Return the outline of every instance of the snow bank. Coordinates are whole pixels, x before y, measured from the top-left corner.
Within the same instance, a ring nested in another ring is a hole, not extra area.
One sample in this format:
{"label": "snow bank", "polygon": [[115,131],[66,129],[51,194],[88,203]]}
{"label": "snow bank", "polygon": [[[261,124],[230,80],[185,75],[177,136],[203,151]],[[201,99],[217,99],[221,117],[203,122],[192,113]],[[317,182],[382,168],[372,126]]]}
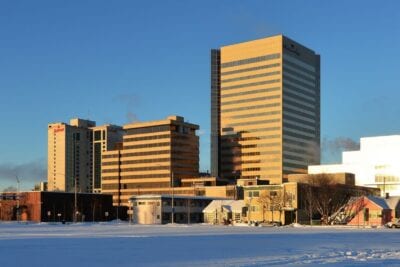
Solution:
{"label": "snow bank", "polygon": [[181,225],[177,224],[162,226],[156,225],[146,226],[130,225],[126,223],[110,223],[57,225],[43,224],[8,224],[0,224],[0,266],[43,266],[54,265],[58,267],[81,266],[228,266],[256,266],[279,265],[311,265],[326,264],[330,266],[357,265],[362,266],[366,264],[400,266],[400,252],[398,245],[400,230],[396,229],[347,229],[335,227],[305,227],[295,224],[290,227],[242,227],[199,225]]}

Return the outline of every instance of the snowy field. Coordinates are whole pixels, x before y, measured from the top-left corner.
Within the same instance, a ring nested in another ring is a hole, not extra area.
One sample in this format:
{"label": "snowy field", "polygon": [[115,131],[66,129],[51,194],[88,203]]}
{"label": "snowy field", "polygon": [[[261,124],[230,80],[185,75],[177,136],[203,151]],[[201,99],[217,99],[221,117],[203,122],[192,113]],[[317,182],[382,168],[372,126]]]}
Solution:
{"label": "snowy field", "polygon": [[370,229],[319,227],[246,227],[191,225],[140,226],[123,223],[86,224],[64,225],[34,224],[0,223],[0,266],[54,266],[58,267],[69,266],[275,266],[297,265],[310,266],[325,264],[329,266],[363,266],[367,265],[382,266],[400,266],[400,229]]}

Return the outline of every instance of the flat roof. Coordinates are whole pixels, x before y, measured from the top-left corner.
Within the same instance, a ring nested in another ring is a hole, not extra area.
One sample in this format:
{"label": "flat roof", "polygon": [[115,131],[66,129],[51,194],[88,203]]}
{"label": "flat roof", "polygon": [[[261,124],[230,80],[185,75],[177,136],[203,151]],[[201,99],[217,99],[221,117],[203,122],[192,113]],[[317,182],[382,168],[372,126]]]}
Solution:
{"label": "flat roof", "polygon": [[172,198],[173,195],[174,199],[197,199],[202,200],[200,199],[207,200],[228,200],[228,198],[209,197],[203,196],[190,196],[178,195],[164,194],[160,195],[154,194],[148,194],[144,195],[132,196],[128,199],[131,200],[147,199],[164,198]]}

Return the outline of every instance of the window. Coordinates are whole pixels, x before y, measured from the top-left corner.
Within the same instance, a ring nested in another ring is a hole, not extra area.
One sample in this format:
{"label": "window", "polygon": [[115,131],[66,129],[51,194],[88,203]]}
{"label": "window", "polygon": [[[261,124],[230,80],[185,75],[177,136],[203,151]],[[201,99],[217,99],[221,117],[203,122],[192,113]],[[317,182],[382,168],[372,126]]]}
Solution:
{"label": "window", "polygon": [[94,140],[97,141],[101,140],[101,131],[99,130],[97,131],[95,131],[94,134]]}
{"label": "window", "polygon": [[259,197],[259,191],[249,191],[248,193],[248,197]]}

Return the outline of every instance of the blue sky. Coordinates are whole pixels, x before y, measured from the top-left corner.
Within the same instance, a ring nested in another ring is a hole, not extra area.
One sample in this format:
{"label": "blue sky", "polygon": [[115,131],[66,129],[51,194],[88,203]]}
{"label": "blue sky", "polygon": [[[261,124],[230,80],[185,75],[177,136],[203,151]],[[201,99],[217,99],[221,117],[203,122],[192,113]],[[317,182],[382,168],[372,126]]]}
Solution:
{"label": "blue sky", "polygon": [[[282,33],[321,54],[322,136],[324,143],[334,142],[337,138],[349,138],[357,142],[361,136],[400,134],[399,114],[400,26],[400,2],[395,1],[166,1],[11,1],[0,1],[0,117],[1,127],[0,150],[0,188],[15,184],[14,173],[21,177],[23,188],[30,189],[34,182],[46,179],[47,123],[58,121],[68,122],[71,117],[89,118],[100,123],[124,124],[135,118],[141,121],[163,118],[171,114],[183,115],[189,121],[201,125],[201,170],[209,170],[210,98],[209,57],[210,49],[224,45]],[[325,148],[322,161],[330,162],[339,160],[337,151]]]}

